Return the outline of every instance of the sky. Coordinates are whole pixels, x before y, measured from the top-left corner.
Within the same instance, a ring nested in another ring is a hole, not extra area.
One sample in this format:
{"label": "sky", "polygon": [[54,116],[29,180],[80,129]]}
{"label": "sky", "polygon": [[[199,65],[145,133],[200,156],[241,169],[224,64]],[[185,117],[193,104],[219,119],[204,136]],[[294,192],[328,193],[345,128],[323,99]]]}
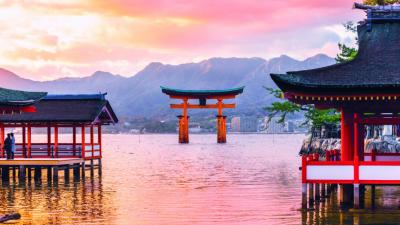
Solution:
{"label": "sky", "polygon": [[267,59],[285,54],[298,59],[304,59],[319,53],[335,56],[338,51],[337,42],[352,43],[353,35],[345,31],[341,23],[348,21],[358,21],[364,17],[364,12],[352,9],[353,0],[195,0],[20,0],[0,0],[0,67],[10,70],[23,77],[36,80],[50,80],[62,77],[74,77],[87,76],[99,70],[126,76],[132,76],[151,62],[161,62],[167,64],[175,64],[196,62],[213,57],[261,57]]}

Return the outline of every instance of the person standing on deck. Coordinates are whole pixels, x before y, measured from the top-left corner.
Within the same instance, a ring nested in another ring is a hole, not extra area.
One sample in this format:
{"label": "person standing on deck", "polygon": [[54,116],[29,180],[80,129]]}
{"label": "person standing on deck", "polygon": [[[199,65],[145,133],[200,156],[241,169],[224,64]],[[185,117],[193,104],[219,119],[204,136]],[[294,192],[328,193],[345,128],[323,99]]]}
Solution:
{"label": "person standing on deck", "polygon": [[7,137],[4,142],[4,150],[6,151],[7,159],[13,159],[11,158],[12,150],[12,145],[11,134],[9,133],[8,132]]}
{"label": "person standing on deck", "polygon": [[11,138],[11,159],[14,159],[14,155],[16,150],[16,145],[15,140],[14,133],[12,133],[10,134]]}

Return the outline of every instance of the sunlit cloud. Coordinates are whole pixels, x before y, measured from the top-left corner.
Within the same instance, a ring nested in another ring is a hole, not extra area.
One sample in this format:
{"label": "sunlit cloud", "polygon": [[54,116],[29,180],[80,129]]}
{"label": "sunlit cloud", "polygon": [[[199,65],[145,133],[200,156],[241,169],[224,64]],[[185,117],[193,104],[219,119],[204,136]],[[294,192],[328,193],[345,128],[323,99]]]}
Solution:
{"label": "sunlit cloud", "polygon": [[0,1],[0,42],[3,46],[0,50],[0,66],[13,71],[27,78],[45,80],[68,76],[87,76],[98,70],[102,70],[126,76],[133,75],[147,64],[154,61],[169,63],[184,63],[212,57],[260,57],[269,58],[285,54],[301,59],[320,53],[324,53],[334,56],[337,51],[337,42],[350,42],[354,38],[342,29],[341,23],[351,20],[359,20],[363,13],[351,9],[352,3],[347,0],[330,1],[312,0],[290,0],[286,1],[274,0],[267,1],[263,0],[246,1],[242,0],[205,0],[199,1],[169,0],[132,0],[128,1],[116,0],[58,0]]}

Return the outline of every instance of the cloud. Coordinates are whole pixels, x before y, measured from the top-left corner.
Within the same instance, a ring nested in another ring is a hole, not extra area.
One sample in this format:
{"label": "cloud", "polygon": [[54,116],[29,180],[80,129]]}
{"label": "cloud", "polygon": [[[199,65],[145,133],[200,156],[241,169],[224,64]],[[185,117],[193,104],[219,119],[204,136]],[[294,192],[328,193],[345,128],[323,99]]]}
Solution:
{"label": "cloud", "polygon": [[61,0],[57,1],[43,0],[33,0],[28,2],[22,1],[0,1],[0,41],[2,45],[0,52],[1,67],[11,68],[16,72],[30,78],[42,80],[68,76],[83,76],[98,70],[104,70],[123,75],[132,75],[146,64],[155,61],[170,63],[180,63],[217,56],[260,57],[271,57],[283,54],[288,54],[301,58],[320,52],[334,55],[334,48],[339,40],[347,42],[353,38],[341,29],[340,23],[361,18],[363,13],[351,9],[351,3],[347,0],[328,1],[324,0],[267,0],[218,0],[199,0],[195,1],[177,0]]}

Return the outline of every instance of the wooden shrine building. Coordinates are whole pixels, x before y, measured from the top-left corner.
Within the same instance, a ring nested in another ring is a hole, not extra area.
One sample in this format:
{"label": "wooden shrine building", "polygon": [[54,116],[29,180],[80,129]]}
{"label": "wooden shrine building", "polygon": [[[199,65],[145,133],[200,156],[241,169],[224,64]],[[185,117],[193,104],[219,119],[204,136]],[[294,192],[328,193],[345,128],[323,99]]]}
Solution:
{"label": "wooden shrine building", "polygon": [[[0,117],[0,159],[0,167],[3,181],[7,181],[9,177],[9,172],[11,168],[15,178],[15,168],[19,169],[20,178],[25,178],[26,169],[30,175],[30,169],[35,168],[35,179],[41,177],[41,169],[47,168],[48,179],[58,180],[58,169],[62,167],[65,171],[65,179],[69,178],[69,168],[74,167],[74,177],[79,177],[79,170],[82,169],[82,178],[85,174],[85,161],[90,159],[91,174],[93,174],[93,161],[98,159],[99,175],[101,171],[102,145],[102,126],[117,123],[118,119],[104,94],[84,95],[46,95],[46,93],[24,92],[0,89],[0,111],[4,113]],[[14,160],[5,160],[4,142],[6,134],[12,132],[16,134],[16,148]]]}
{"label": "wooden shrine building", "polygon": [[[178,99],[182,100],[182,104],[172,104],[169,106],[173,109],[182,109],[182,115],[178,116],[179,120],[179,143],[189,143],[189,122],[188,109],[217,109],[217,143],[226,143],[226,117],[222,113],[223,108],[235,108],[237,105],[232,103],[228,104],[223,102],[224,100],[229,99],[235,99],[236,96],[243,93],[244,87],[222,90],[182,90],[169,88],[165,87],[161,87],[163,93],[167,94],[172,99]],[[198,100],[198,104],[193,103],[189,102],[191,100]],[[206,101],[217,101],[214,103],[209,103]]]}
{"label": "wooden shrine building", "polygon": [[[102,132],[102,125],[117,123],[118,120],[110,104],[105,98],[105,94],[97,94],[93,95],[49,95],[34,104],[36,110],[34,113],[6,114],[0,116],[0,142],[3,147],[4,137],[8,130],[14,131],[18,129],[21,134],[21,139],[16,144],[17,148],[15,153],[16,157],[27,158],[68,158],[73,157],[87,159],[99,159],[102,155],[101,140]],[[39,130],[39,134],[46,134],[45,140],[37,141],[33,141],[32,137],[35,129]],[[65,133],[71,133],[68,142],[60,142],[59,137],[60,129]],[[5,157],[4,149],[2,148],[2,156]]]}
{"label": "wooden shrine building", "polygon": [[315,193],[321,184],[341,184],[341,202],[346,203],[353,202],[356,209],[360,203],[360,185],[373,185],[400,184],[400,153],[365,153],[364,149],[365,125],[400,125],[400,10],[399,6],[367,6],[356,4],[355,7],[366,11],[368,17],[357,26],[359,48],[358,55],[352,61],[321,68],[303,71],[289,72],[285,74],[271,74],[272,79],[284,93],[286,99],[301,105],[311,104],[320,109],[334,108],[341,112],[341,147],[339,155],[333,158],[329,153],[324,157],[309,157],[303,156],[302,169],[303,197],[303,207],[307,205],[304,201],[308,183],[310,194],[315,183]]}

